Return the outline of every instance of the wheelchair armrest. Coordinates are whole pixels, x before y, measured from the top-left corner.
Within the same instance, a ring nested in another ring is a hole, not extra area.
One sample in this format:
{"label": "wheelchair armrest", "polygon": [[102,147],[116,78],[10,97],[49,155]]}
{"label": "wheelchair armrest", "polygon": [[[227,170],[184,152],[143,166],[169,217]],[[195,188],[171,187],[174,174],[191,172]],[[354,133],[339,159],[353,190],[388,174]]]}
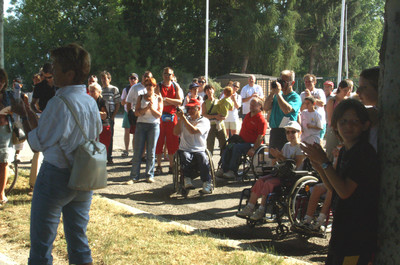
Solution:
{"label": "wheelchair armrest", "polygon": [[298,170],[294,171],[295,174],[300,176],[304,176],[312,174],[308,171],[302,170],[296,171]]}

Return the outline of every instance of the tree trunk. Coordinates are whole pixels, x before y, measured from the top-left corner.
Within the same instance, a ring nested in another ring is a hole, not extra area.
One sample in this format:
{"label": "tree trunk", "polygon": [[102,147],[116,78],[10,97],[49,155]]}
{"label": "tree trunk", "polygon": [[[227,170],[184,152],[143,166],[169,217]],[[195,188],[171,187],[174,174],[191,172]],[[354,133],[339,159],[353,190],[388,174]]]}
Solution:
{"label": "tree trunk", "polygon": [[312,45],[309,57],[309,69],[308,73],[313,74],[314,70],[315,62],[316,49],[317,51],[316,45]]}
{"label": "tree trunk", "polygon": [[400,103],[400,80],[398,76],[400,69],[400,0],[387,0],[385,10],[385,28],[381,51],[381,69],[379,95],[380,122],[378,143],[379,149],[379,156],[381,168],[381,180],[379,210],[378,251],[375,264],[400,264],[400,254],[399,250],[400,240]]}
{"label": "tree trunk", "polygon": [[242,65],[241,73],[246,73],[249,59],[249,55],[245,55],[243,58]]}

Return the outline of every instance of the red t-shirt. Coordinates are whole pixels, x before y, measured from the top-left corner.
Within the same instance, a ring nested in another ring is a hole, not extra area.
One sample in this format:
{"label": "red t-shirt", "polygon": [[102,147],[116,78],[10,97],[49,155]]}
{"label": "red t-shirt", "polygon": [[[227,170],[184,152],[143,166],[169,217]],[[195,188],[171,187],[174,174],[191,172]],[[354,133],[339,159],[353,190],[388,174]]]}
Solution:
{"label": "red t-shirt", "polygon": [[240,134],[239,134],[244,141],[248,143],[255,143],[256,139],[257,139],[258,135],[265,135],[268,127],[267,123],[262,112],[260,112],[252,117],[251,118],[251,113],[248,113],[243,120],[241,129]]}
{"label": "red t-shirt", "polygon": [[[175,90],[174,86],[171,81],[171,85],[168,87],[163,84],[161,84],[161,96],[164,97],[175,99],[177,91]],[[163,113],[168,113],[172,114],[176,112],[176,107],[173,105],[164,105],[163,108]]]}

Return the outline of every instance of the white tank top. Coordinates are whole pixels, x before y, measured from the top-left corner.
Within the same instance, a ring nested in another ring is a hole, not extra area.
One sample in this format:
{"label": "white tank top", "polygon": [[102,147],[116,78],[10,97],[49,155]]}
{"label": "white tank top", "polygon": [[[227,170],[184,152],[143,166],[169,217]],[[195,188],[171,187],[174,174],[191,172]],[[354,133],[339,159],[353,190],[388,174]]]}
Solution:
{"label": "white tank top", "polygon": [[[153,116],[150,109],[149,109],[147,110],[146,110],[145,114],[138,117],[137,122],[144,123],[160,123],[160,118],[157,118]],[[159,101],[159,96],[154,94],[152,97],[153,97],[153,104],[156,110],[158,107]],[[145,100],[145,95],[143,95],[141,101],[141,107],[142,109],[146,107],[149,103],[149,101]]]}

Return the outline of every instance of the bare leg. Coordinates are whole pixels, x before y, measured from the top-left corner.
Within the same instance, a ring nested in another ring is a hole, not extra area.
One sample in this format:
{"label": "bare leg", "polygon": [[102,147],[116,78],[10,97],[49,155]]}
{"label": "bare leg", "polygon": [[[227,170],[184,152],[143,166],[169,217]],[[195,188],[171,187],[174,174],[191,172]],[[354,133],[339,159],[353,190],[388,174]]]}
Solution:
{"label": "bare leg", "polygon": [[172,154],[168,154],[169,161],[170,167],[173,167],[174,163],[174,155]]}
{"label": "bare leg", "polygon": [[320,198],[327,190],[324,184],[322,183],[315,185],[308,202],[307,210],[306,215],[313,217],[313,216],[318,205],[319,200]]}
{"label": "bare leg", "polygon": [[130,132],[129,134],[130,129],[129,128],[125,128],[124,131],[124,138],[125,150],[128,151],[129,149],[129,144]]}
{"label": "bare leg", "polygon": [[256,193],[252,192],[251,191],[250,197],[248,203],[250,203],[254,205],[256,204],[258,199],[258,195]]}
{"label": "bare leg", "polygon": [[332,193],[331,191],[327,191],[326,196],[324,201],[323,206],[321,210],[321,213],[326,214],[324,215],[328,216],[330,207],[331,205]]}
{"label": "bare leg", "polygon": [[163,153],[159,154],[156,154],[157,164],[159,166],[161,166],[162,154]]}
{"label": "bare leg", "polygon": [[5,189],[7,181],[8,176],[7,175],[7,163],[0,163],[0,200],[5,200]]}

